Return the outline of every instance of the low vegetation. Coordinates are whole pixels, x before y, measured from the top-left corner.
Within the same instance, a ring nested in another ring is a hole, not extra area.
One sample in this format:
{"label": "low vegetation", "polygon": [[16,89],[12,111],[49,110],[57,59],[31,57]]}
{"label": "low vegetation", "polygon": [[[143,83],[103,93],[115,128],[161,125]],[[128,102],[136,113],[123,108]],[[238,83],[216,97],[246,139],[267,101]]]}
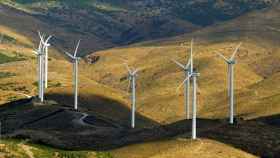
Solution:
{"label": "low vegetation", "polygon": [[2,64],[12,62],[25,60],[25,58],[21,55],[19,55],[9,56],[1,52],[0,53],[0,64]]}
{"label": "low vegetation", "polygon": [[15,73],[5,72],[0,72],[0,79],[5,78],[7,78],[12,77],[17,75]]}
{"label": "low vegetation", "polygon": [[28,140],[8,139],[3,139],[1,140],[0,141],[0,156],[3,156],[3,158],[55,158],[113,158],[111,154],[106,152],[83,151],[68,151],[56,149],[47,146],[35,144],[28,142]]}

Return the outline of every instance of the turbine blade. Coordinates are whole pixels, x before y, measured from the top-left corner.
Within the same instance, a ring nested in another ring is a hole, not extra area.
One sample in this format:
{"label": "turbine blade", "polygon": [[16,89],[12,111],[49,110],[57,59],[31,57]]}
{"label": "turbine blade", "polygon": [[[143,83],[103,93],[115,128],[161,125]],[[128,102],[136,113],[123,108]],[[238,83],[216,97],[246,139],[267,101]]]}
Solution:
{"label": "turbine blade", "polygon": [[178,93],[180,89],[185,83],[186,81],[190,79],[191,75],[189,74],[179,86],[177,87],[176,92]]}
{"label": "turbine blade", "polygon": [[42,37],[42,35],[40,31],[39,30],[37,31],[40,38]]}
{"label": "turbine blade", "polygon": [[38,47],[38,51],[41,51],[43,43],[43,40],[44,36],[43,38],[44,34],[43,36],[39,30],[38,33],[40,39],[40,43]]}
{"label": "turbine blade", "polygon": [[28,99],[32,98],[32,96],[22,93],[19,94],[21,94],[28,98]]}
{"label": "turbine blade", "polygon": [[193,72],[193,47],[194,39],[192,39],[191,42],[191,49],[190,62],[191,72]]}
{"label": "turbine blade", "polygon": [[49,35],[45,42],[45,44],[48,44],[48,41],[52,38],[51,34],[50,37]]}
{"label": "turbine blade", "polygon": [[42,49],[42,44],[43,46],[41,39],[38,47],[38,48],[39,53]]}
{"label": "turbine blade", "polygon": [[32,52],[37,55],[38,55],[40,54],[36,51],[38,50],[33,50]]}
{"label": "turbine blade", "polygon": [[134,75],[140,70],[138,68],[136,69],[135,70],[132,74]]}
{"label": "turbine blade", "polygon": [[44,43],[44,37],[45,35],[43,33],[42,35],[40,31],[38,31],[39,37],[42,43]]}
{"label": "turbine blade", "polygon": [[128,71],[129,73],[130,76],[132,73],[132,71],[129,67],[127,63],[123,63]]}
{"label": "turbine blade", "polygon": [[65,54],[70,57],[70,58],[75,59],[75,57],[69,53],[65,51]]}
{"label": "turbine blade", "polygon": [[80,43],[81,40],[79,40],[76,47],[74,55],[75,58],[77,54],[77,53]]}
{"label": "turbine blade", "polygon": [[185,67],[187,69],[190,67],[191,61],[189,58],[188,62]]}
{"label": "turbine blade", "polygon": [[233,60],[238,51],[242,44],[242,42],[240,42],[238,46],[236,48],[230,59],[231,60]]}
{"label": "turbine blade", "polygon": [[224,56],[220,53],[215,53],[227,62],[229,62],[229,60]]}
{"label": "turbine blade", "polygon": [[171,60],[180,67],[184,69],[185,69],[185,66],[179,62],[173,59]]}

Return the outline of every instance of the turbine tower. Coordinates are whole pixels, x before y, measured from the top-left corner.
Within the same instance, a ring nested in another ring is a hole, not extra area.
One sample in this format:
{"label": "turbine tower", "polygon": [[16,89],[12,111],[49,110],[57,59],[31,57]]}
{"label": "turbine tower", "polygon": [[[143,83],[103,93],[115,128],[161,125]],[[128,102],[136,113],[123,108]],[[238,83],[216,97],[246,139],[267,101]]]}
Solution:
{"label": "turbine tower", "polygon": [[193,86],[192,93],[193,91],[192,98],[192,139],[194,139],[194,141],[197,137],[196,127],[197,109],[197,78],[200,74],[196,71],[194,70],[193,63],[193,39],[191,42],[191,53],[189,61],[189,64],[185,65],[189,67],[188,75],[186,77],[182,83],[177,89],[177,90],[185,84],[191,80],[192,80]]}
{"label": "turbine tower", "polygon": [[139,69],[133,69],[129,68],[128,64],[125,63],[126,67],[128,71],[129,88],[131,91],[131,128],[135,128],[135,119],[136,103],[136,78],[138,70]]}
{"label": "turbine tower", "polygon": [[241,42],[235,49],[235,50],[232,55],[229,59],[222,55],[223,54],[218,53],[219,56],[225,61],[228,66],[228,87],[229,105],[229,123],[232,124],[234,123],[234,103],[235,105],[234,96],[234,66],[236,63],[235,56],[237,53],[242,44]]}
{"label": "turbine tower", "polygon": [[73,63],[74,78],[72,79],[74,79],[73,84],[74,82],[74,109],[77,110],[78,110],[78,65],[80,58],[81,57],[77,57],[77,52],[80,44],[80,40],[79,40],[76,47],[74,54],[74,55],[71,54],[67,52],[65,52],[67,56],[71,58]]}
{"label": "turbine tower", "polygon": [[[190,119],[190,103],[189,99],[190,93],[189,88],[190,90],[190,80],[188,80],[183,83],[184,85],[185,83],[185,89],[184,91],[185,95],[185,99],[186,115],[187,119]],[[188,77],[191,72],[192,68],[191,64],[192,62],[192,56],[193,39],[191,42],[191,55],[190,59],[189,59],[187,64],[185,65],[175,60],[171,60],[180,67],[184,71],[186,79]],[[179,90],[180,86],[177,90],[178,92]]]}
{"label": "turbine tower", "polygon": [[38,48],[38,49],[33,51],[34,54],[37,55],[38,67],[37,65],[38,79],[38,96],[41,102],[43,102],[43,99],[41,91],[43,90],[41,90],[42,86],[41,88],[42,78],[41,79],[42,75],[42,54],[43,56],[42,49],[42,43],[41,40]]}

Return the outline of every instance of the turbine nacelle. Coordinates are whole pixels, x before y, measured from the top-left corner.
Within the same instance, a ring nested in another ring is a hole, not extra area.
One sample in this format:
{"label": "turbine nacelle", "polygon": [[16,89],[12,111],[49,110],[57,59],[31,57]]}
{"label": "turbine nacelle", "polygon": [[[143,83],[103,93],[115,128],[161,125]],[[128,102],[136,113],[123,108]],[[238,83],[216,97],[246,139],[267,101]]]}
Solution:
{"label": "turbine nacelle", "polygon": [[190,59],[186,65],[184,65],[181,63],[173,59],[171,60],[186,72],[190,72],[191,70],[190,63],[191,65],[191,61]]}
{"label": "turbine nacelle", "polygon": [[227,63],[233,65],[237,63],[236,60],[232,60]]}
{"label": "turbine nacelle", "polygon": [[42,53],[38,50],[33,50],[32,52],[36,55],[40,55],[39,56],[44,54]]}
{"label": "turbine nacelle", "polygon": [[129,77],[133,77],[137,76],[137,72],[140,70],[136,68],[137,69],[131,68],[129,67],[127,63],[124,63],[125,67],[126,66],[129,76]]}
{"label": "turbine nacelle", "polygon": [[129,77],[130,76],[134,77],[132,76],[138,76],[137,72],[140,70],[137,69],[135,70],[131,73],[129,73]]}
{"label": "turbine nacelle", "polygon": [[70,53],[66,51],[64,51],[65,54],[74,61],[76,60],[80,60],[82,58],[78,57],[77,58],[77,54],[80,43],[80,40],[79,40],[76,46],[75,51],[73,56],[71,53]]}
{"label": "turbine nacelle", "polygon": [[225,57],[225,56],[220,53],[217,53],[217,55],[221,57],[227,64],[232,65],[236,64],[236,62],[235,57],[240,48],[242,44],[243,43],[239,43],[239,44],[235,49],[235,50],[232,55],[229,59]]}

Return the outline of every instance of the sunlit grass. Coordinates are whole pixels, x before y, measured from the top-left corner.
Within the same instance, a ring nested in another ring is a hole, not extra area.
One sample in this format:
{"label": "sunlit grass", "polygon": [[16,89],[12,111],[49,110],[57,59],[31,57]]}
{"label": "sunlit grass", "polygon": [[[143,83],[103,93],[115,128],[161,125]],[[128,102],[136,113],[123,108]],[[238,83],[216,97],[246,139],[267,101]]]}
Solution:
{"label": "sunlit grass", "polygon": [[0,152],[4,154],[8,158],[29,158],[30,155],[28,155],[26,149],[30,153],[32,153],[35,158],[86,158],[113,158],[113,157],[110,153],[106,152],[85,151],[69,151],[57,149],[43,145],[36,144],[32,143],[27,140],[13,139],[1,139],[0,142]]}

